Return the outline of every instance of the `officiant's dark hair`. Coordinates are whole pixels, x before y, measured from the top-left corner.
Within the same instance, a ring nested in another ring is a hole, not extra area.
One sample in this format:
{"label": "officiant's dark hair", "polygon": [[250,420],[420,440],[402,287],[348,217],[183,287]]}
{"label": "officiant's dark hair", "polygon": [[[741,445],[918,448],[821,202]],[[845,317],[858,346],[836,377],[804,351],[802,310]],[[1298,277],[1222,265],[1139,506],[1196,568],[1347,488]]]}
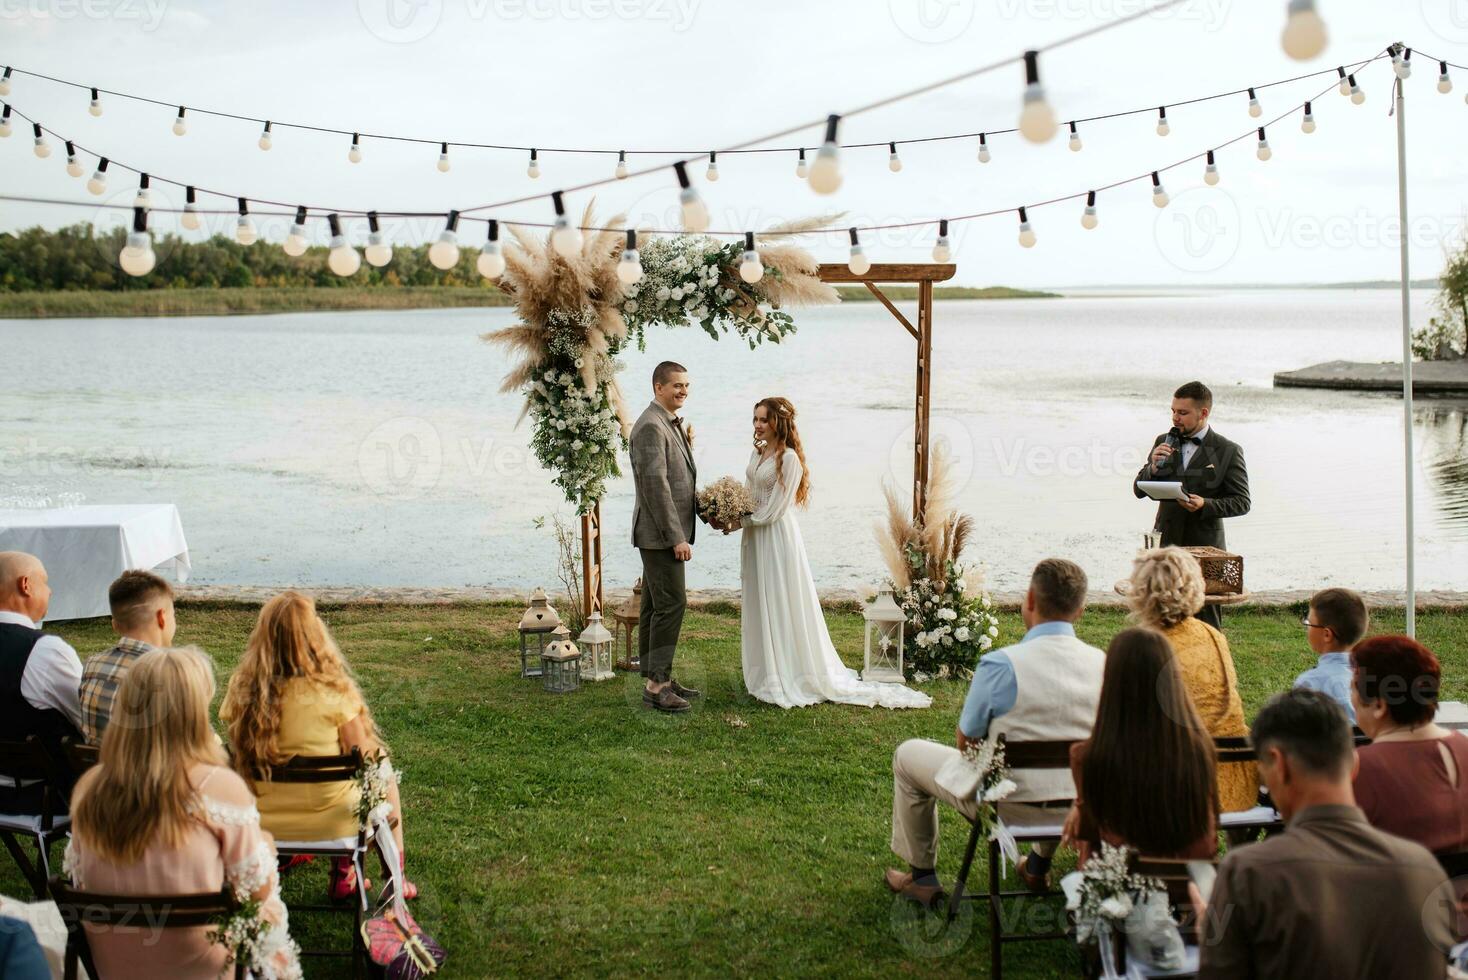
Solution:
{"label": "officiant's dark hair", "polygon": [[1174,398],[1183,398],[1193,400],[1200,406],[1204,408],[1211,408],[1213,403],[1213,396],[1211,391],[1202,381],[1191,381],[1180,386],[1174,393]]}
{"label": "officiant's dark hair", "polygon": [[652,381],[655,386],[667,384],[674,373],[687,373],[687,369],[679,363],[671,361],[663,361],[656,366],[653,373]]}

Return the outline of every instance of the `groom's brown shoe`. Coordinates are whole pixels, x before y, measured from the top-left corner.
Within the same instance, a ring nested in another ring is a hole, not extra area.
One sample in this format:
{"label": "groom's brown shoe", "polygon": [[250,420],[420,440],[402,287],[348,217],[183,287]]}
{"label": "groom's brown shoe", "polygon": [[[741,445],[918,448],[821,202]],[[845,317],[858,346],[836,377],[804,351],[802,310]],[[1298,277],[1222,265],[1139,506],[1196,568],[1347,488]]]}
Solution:
{"label": "groom's brown shoe", "polygon": [[694,689],[684,687],[675,680],[670,679],[669,684],[669,688],[679,697],[685,699],[690,699],[702,697],[702,692]]}
{"label": "groom's brown shoe", "polygon": [[680,713],[690,710],[690,704],[676,693],[670,684],[657,693],[653,693],[645,688],[643,692],[643,703],[645,707],[650,707],[666,713]]}
{"label": "groom's brown shoe", "polygon": [[888,868],[885,873],[885,882],[890,890],[911,900],[927,908],[933,907],[943,901],[944,893],[940,885],[922,885],[915,883],[911,872]]}

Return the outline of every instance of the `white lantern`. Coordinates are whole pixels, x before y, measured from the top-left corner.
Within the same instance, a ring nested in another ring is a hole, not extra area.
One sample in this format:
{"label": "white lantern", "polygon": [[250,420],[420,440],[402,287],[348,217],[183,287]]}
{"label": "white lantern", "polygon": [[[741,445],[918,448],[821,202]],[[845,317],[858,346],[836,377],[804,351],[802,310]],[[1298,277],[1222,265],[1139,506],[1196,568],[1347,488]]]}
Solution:
{"label": "white lantern", "polygon": [[559,616],[549,604],[548,597],[542,587],[537,587],[532,595],[530,604],[523,616],[519,627],[521,663],[521,677],[535,677],[541,675],[541,656],[553,639],[551,634],[560,624]]}
{"label": "white lantern", "polygon": [[613,669],[613,648],[615,640],[613,634],[606,629],[600,612],[592,612],[588,618],[586,627],[578,638],[581,652],[581,676],[583,680],[598,681],[611,679],[615,676]]}
{"label": "white lantern", "polygon": [[542,688],[549,693],[570,693],[580,689],[581,673],[581,656],[565,625],[558,625],[551,634],[553,640],[541,653]]}
{"label": "white lantern", "polygon": [[904,631],[906,619],[905,613],[896,603],[891,590],[880,590],[876,599],[863,609],[865,624],[865,650],[862,680],[869,682],[905,683],[903,656]]}

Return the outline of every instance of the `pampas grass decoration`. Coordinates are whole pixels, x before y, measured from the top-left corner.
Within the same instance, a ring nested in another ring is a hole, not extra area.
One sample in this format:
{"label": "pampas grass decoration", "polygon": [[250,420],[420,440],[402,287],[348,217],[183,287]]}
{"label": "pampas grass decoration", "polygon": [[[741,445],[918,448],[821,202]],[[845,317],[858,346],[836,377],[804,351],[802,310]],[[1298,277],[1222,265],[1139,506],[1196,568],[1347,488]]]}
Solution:
{"label": "pampas grass decoration", "polygon": [[[909,509],[902,504],[894,487],[888,481],[883,489],[887,507],[885,521],[876,524],[877,545],[894,583],[899,590],[910,589],[914,570],[908,560],[908,551],[915,548],[927,559],[922,575],[937,583],[944,584],[947,565],[958,561],[974,529],[973,518],[954,509],[955,492],[948,455],[940,446],[931,452],[927,500],[920,521],[909,518]],[[971,590],[978,585],[979,577],[973,575],[974,581],[964,583]]]}

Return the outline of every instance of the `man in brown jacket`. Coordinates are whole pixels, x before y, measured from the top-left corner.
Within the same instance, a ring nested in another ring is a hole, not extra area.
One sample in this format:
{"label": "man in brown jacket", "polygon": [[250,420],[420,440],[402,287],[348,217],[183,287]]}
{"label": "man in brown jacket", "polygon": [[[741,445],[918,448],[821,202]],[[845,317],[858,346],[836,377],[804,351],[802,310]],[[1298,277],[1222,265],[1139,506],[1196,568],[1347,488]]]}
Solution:
{"label": "man in brown jacket", "polygon": [[1287,826],[1285,833],[1234,850],[1225,858],[1202,919],[1199,978],[1363,978],[1444,978],[1447,952],[1454,942],[1456,900],[1439,862],[1421,845],[1380,832],[1367,823],[1352,794],[1355,757],[1350,726],[1342,709],[1327,694],[1297,688],[1273,698],[1258,715],[1250,731],[1262,775]]}

